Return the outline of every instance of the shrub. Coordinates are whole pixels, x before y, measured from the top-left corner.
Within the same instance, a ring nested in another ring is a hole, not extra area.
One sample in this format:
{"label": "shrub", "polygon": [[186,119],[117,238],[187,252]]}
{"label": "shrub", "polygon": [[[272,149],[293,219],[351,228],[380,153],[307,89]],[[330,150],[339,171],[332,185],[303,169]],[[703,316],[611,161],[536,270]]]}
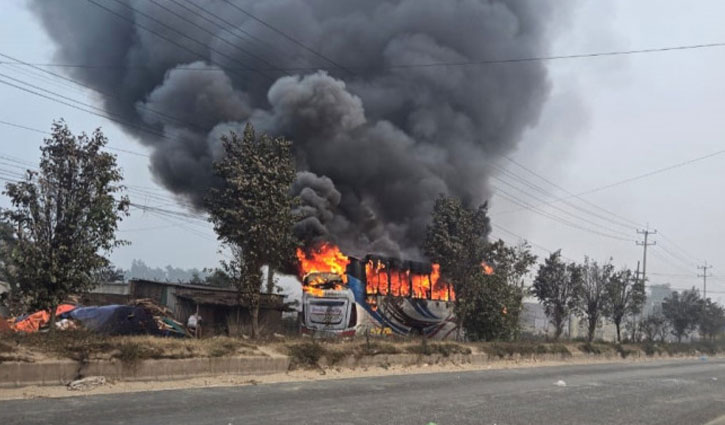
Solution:
{"label": "shrub", "polygon": [[318,367],[320,359],[325,355],[327,350],[320,344],[315,342],[305,342],[303,343],[288,345],[287,348],[293,365],[298,366]]}

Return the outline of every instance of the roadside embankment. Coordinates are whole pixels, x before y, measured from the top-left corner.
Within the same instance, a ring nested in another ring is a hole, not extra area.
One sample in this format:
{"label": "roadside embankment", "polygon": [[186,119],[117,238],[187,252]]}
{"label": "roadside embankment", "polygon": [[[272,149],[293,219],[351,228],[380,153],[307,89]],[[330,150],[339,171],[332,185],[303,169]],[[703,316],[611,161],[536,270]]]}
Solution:
{"label": "roadside embankment", "polygon": [[176,339],[145,337],[100,337],[80,332],[64,332],[51,335],[34,335],[3,337],[0,341],[0,388],[6,389],[33,386],[54,386],[60,388],[74,380],[92,376],[103,376],[111,387],[120,383],[147,383],[136,387],[144,390],[166,388],[161,382],[186,381],[192,386],[206,386],[222,383],[228,385],[326,377],[345,377],[371,374],[432,372],[437,371],[548,365],[552,364],[597,362],[624,359],[635,361],[666,357],[688,357],[719,354],[725,346],[715,343],[677,344],[616,344],[600,342],[593,343],[507,342],[471,343],[437,342],[416,339],[383,339],[342,341],[312,340],[306,337],[254,343],[238,338]]}

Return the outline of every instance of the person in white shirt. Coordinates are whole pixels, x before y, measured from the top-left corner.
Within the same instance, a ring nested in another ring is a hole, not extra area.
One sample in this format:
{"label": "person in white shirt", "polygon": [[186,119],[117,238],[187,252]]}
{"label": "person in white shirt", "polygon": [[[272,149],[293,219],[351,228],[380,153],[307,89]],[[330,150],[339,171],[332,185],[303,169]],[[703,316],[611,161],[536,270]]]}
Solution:
{"label": "person in white shirt", "polygon": [[197,339],[200,335],[200,327],[202,318],[197,311],[196,313],[190,315],[187,322],[187,326]]}

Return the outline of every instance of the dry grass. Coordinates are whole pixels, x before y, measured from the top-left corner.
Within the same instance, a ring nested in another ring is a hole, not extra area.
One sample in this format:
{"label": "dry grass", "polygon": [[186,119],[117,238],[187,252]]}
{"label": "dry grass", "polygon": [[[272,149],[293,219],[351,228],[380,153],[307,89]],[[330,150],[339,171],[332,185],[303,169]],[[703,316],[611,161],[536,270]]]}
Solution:
{"label": "dry grass", "polygon": [[263,355],[255,346],[240,339],[224,337],[217,337],[202,339],[186,339],[164,338],[149,336],[129,336],[107,337],[84,331],[64,331],[55,333],[13,334],[0,337],[0,354],[7,358],[13,353],[28,351],[46,357],[65,358],[83,362],[101,359],[117,359],[127,363],[131,363],[146,359],[178,359],[204,357]]}

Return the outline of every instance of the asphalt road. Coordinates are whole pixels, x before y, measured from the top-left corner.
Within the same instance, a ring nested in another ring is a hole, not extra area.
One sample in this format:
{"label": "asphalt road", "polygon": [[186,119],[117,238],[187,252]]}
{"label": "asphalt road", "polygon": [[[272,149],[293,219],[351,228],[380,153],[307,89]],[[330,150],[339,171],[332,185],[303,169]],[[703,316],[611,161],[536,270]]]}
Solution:
{"label": "asphalt road", "polygon": [[[74,425],[109,424],[150,425],[155,424],[192,425],[293,424],[386,424],[425,425],[431,422],[441,425],[489,424],[671,424],[676,425],[725,423],[725,364],[725,360],[708,359],[586,365],[428,374],[273,384],[241,387],[209,388],[0,402],[0,424],[70,424]],[[561,379],[567,386],[555,385]]]}

